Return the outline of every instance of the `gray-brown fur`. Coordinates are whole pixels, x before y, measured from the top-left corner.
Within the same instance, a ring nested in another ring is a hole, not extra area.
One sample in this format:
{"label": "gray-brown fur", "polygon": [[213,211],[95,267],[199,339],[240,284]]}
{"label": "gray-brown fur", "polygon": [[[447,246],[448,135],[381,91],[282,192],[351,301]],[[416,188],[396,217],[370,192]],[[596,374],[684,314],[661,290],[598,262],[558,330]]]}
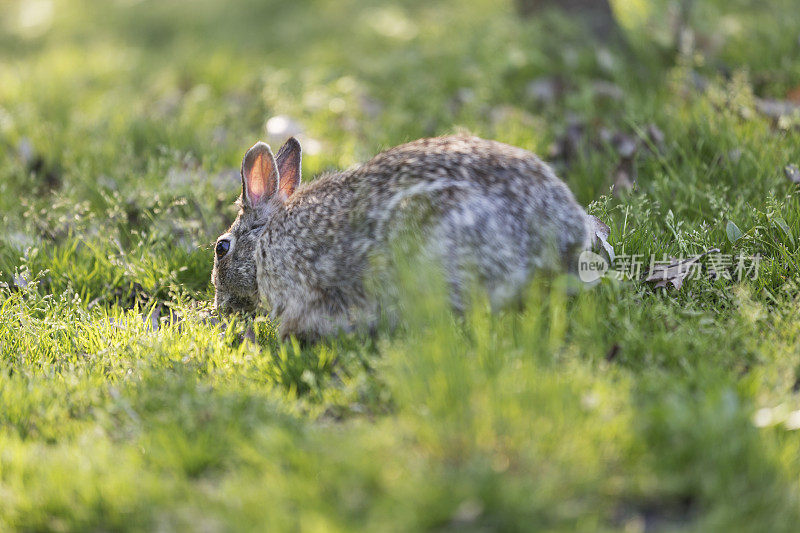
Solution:
{"label": "gray-brown fur", "polygon": [[[281,334],[317,338],[364,325],[374,319],[378,296],[365,288],[377,256],[388,256],[393,241],[410,220],[414,220],[422,252],[440,262],[450,287],[453,306],[461,309],[468,286],[477,281],[487,289],[493,306],[502,306],[517,297],[537,269],[574,268],[578,253],[591,245],[591,221],[566,187],[541,160],[527,150],[466,135],[417,140],[388,150],[356,168],[323,176],[299,188],[299,145],[291,139],[293,150],[281,149],[276,163],[268,152],[276,177],[280,168],[288,167],[294,183],[284,188],[282,173],[265,199],[255,202],[248,201],[248,170],[243,162],[243,189],[240,212],[229,233],[233,242],[226,256],[214,260],[215,305],[222,310],[254,309],[263,304],[281,323]],[[263,142],[251,148],[267,155]],[[296,165],[285,162],[290,155],[296,155]],[[257,190],[263,183],[253,178]]]}

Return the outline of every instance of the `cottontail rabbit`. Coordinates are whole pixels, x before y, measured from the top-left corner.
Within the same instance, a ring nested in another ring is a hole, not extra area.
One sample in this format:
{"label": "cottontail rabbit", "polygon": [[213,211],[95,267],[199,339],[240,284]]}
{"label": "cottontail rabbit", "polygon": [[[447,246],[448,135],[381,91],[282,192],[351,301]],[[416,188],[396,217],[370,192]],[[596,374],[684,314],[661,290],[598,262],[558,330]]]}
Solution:
{"label": "cottontail rabbit", "polygon": [[452,303],[459,310],[473,281],[487,288],[492,306],[500,306],[516,298],[537,269],[576,268],[578,254],[591,246],[592,223],[566,186],[537,156],[523,149],[471,136],[451,136],[418,140],[385,151],[363,165],[345,171],[324,175],[301,188],[301,146],[291,137],[274,157],[268,145],[259,141],[244,155],[239,215],[229,230],[217,240],[212,278],[216,289],[215,306],[220,311],[254,310],[264,304],[280,322],[281,337],[294,335],[311,340],[364,325],[374,318],[378,300],[365,283],[377,255],[386,254],[404,222],[413,218],[414,213],[424,213],[414,227],[422,250],[437,258],[450,288]]}

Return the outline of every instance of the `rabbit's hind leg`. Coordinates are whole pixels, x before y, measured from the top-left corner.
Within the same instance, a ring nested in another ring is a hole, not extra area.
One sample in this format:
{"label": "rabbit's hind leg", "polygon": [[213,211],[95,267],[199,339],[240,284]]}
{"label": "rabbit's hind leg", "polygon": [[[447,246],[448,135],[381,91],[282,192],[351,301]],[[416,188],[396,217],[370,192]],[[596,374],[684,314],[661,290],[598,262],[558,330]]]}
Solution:
{"label": "rabbit's hind leg", "polygon": [[529,247],[527,235],[520,231],[512,231],[519,222],[509,213],[499,213],[489,204],[482,202],[477,205],[466,204],[461,208],[469,214],[454,210],[449,217],[445,217],[435,233],[434,237],[444,268],[444,272],[450,291],[451,304],[457,313],[463,313],[468,305],[470,297],[476,289],[487,291],[490,305],[494,311],[519,304],[520,297],[532,273],[532,264],[525,250]]}

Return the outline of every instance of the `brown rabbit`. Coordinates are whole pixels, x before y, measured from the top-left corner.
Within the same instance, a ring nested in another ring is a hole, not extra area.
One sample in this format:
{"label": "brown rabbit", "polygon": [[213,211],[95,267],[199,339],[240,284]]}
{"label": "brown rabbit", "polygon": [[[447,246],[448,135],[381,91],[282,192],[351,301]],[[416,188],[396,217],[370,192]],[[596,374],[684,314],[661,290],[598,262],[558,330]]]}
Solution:
{"label": "brown rabbit", "polygon": [[591,246],[593,223],[563,182],[535,155],[523,149],[471,136],[451,136],[418,140],[385,151],[363,165],[345,171],[324,175],[301,188],[301,149],[298,141],[291,137],[274,158],[269,146],[260,141],[247,152],[242,162],[242,190],[239,215],[227,233],[217,239],[212,279],[216,288],[215,307],[222,312],[268,307],[272,318],[280,320],[281,337],[292,335],[311,340],[369,324],[375,320],[379,296],[367,288],[367,279],[374,273],[375,257],[387,256],[402,228],[413,228],[422,252],[440,261],[455,309],[463,309],[465,294],[475,280],[487,289],[493,306],[499,307],[517,298],[537,269],[575,269],[578,254]]}

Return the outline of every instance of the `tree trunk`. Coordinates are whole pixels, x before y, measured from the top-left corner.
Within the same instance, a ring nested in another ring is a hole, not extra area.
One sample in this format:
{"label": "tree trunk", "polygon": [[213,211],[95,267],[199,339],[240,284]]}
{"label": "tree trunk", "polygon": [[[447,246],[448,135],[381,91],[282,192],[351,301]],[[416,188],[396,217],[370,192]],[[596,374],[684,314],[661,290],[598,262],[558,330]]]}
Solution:
{"label": "tree trunk", "polygon": [[618,37],[621,35],[608,0],[516,0],[518,12],[525,17],[530,17],[541,11],[548,9],[558,9],[567,14],[581,19],[594,36],[603,41]]}

